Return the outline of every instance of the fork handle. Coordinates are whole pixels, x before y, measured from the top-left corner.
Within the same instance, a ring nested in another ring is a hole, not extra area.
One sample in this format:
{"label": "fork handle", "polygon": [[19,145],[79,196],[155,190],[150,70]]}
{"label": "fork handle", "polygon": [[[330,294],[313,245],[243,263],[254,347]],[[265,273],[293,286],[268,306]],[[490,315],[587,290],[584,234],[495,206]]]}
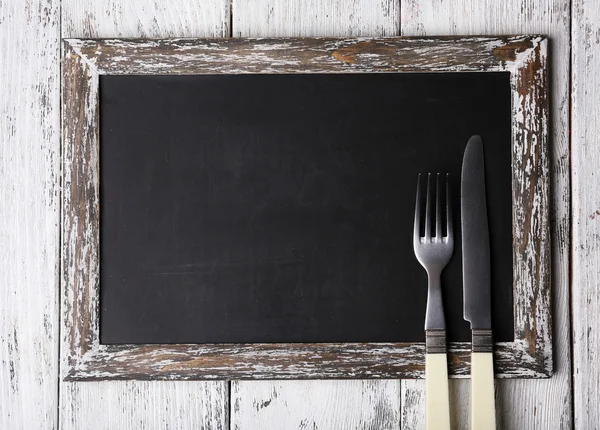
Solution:
{"label": "fork handle", "polygon": [[450,422],[448,384],[448,376],[446,348],[445,330],[426,330],[426,337],[425,377],[426,381],[426,426],[427,430],[450,430]]}

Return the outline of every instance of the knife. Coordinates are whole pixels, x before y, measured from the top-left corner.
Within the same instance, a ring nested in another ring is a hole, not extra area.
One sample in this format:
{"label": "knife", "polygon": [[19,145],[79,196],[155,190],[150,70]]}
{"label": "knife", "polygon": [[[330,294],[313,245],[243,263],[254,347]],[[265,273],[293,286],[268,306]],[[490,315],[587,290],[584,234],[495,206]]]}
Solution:
{"label": "knife", "polygon": [[461,209],[464,319],[471,323],[472,337],[471,378],[471,429],[477,430],[496,429],[495,413],[493,354],[493,346],[491,322],[491,293],[489,237],[485,190],[483,142],[480,136],[472,136],[468,142],[463,159],[461,178]]}

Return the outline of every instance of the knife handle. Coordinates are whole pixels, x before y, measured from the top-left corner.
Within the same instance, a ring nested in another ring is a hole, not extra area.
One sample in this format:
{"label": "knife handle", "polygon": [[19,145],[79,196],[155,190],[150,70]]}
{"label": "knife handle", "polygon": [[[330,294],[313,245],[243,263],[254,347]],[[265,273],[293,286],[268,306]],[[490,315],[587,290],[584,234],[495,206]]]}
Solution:
{"label": "knife handle", "polygon": [[489,430],[496,429],[495,397],[494,382],[493,353],[493,345],[492,341],[491,330],[473,330],[473,350],[471,358],[471,430]]}
{"label": "knife handle", "polygon": [[426,426],[427,430],[450,430],[450,422],[448,384],[448,370],[446,348],[445,330],[426,330],[426,337],[425,377],[426,381]]}

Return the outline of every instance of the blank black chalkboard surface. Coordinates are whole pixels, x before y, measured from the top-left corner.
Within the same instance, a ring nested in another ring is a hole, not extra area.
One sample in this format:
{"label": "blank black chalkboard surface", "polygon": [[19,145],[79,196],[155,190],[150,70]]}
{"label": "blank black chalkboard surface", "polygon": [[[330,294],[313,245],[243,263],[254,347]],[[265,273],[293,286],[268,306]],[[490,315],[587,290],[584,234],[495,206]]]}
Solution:
{"label": "blank black chalkboard surface", "polygon": [[[509,73],[287,75],[107,76],[100,77],[100,270],[100,340],[105,344],[292,342],[422,342],[427,286],[426,273],[413,256],[412,239],[416,179],[419,172],[450,173],[456,232],[460,230],[460,173],[463,150],[470,135],[479,134],[484,138],[488,203],[492,250],[494,333],[496,341],[513,341],[511,189],[511,97]],[[461,243],[457,240],[453,257],[442,278],[449,341],[470,341],[470,326],[462,317]]]}
{"label": "blank black chalkboard surface", "polygon": [[146,380],[245,379],[423,378],[425,358],[424,325],[427,288],[426,273],[413,255],[412,232],[418,173],[449,173],[456,233],[454,255],[443,274],[450,377],[469,376],[472,346],[468,323],[462,320],[462,297],[459,186],[463,150],[474,133],[483,136],[492,260],[494,361],[495,375],[502,378],[543,378],[553,374],[550,277],[550,211],[548,41],[543,35],[508,36],[389,37],[375,38],[74,39],[63,40],[61,95],[62,108],[61,305],[65,380],[142,379]]}

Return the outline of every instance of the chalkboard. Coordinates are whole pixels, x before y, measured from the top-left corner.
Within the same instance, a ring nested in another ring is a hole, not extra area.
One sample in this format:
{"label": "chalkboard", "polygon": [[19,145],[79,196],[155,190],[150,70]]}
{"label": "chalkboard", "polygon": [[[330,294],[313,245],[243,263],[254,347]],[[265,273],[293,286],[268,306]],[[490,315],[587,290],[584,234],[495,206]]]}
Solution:
{"label": "chalkboard", "polygon": [[442,277],[449,341],[470,341],[470,326],[462,318],[462,296],[459,187],[462,155],[469,136],[482,135],[486,160],[486,181],[491,242],[494,340],[514,340],[511,196],[511,93],[509,72],[471,73],[426,73],[151,76],[100,76],[100,342],[104,344],[311,342],[422,342],[428,278],[412,252],[412,232],[417,173],[450,173],[456,242],[454,254]]}

